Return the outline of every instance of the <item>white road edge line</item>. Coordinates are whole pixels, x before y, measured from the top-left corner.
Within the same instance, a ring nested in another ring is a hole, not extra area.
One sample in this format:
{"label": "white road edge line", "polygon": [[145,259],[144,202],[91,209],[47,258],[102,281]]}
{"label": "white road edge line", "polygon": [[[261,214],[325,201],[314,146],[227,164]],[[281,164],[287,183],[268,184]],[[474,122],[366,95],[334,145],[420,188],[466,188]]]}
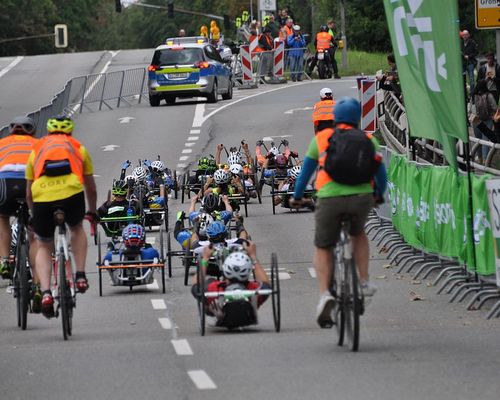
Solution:
{"label": "white road edge line", "polygon": [[314,267],[310,267],[309,266],[308,271],[312,278],[316,278],[317,276],[316,271]]}
{"label": "white road edge line", "polygon": [[0,72],[0,77],[1,77],[11,70],[13,68],[19,63],[20,63],[24,56],[17,56],[10,64],[3,68]]}
{"label": "white road edge line", "polygon": [[168,318],[158,318],[158,320],[162,328],[166,330],[170,330],[172,327],[172,323],[170,319]]}
{"label": "white road edge line", "polygon": [[199,390],[216,389],[217,387],[216,385],[204,370],[191,370],[187,372],[189,376],[193,382]]}
{"label": "white road edge line", "polygon": [[193,352],[191,348],[187,339],[172,339],[171,342],[177,355],[181,356],[192,355],[193,355]]}
{"label": "white road edge line", "polygon": [[167,308],[165,301],[162,299],[151,299],[151,302],[154,310],[168,309]]}

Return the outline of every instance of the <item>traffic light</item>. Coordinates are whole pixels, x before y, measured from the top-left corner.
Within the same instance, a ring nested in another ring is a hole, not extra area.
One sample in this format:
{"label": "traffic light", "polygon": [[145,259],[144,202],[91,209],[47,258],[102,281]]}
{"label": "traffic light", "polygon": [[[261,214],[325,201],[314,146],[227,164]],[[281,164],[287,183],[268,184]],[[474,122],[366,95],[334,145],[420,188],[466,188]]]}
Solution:
{"label": "traffic light", "polygon": [[68,40],[67,25],[65,24],[58,24],[54,26],[55,46],[57,48],[66,48],[68,45]]}
{"label": "traffic light", "polygon": [[167,8],[167,12],[168,18],[174,18],[174,4],[173,0],[168,0]]}
{"label": "traffic light", "polygon": [[121,0],[115,0],[115,10],[116,12],[120,12],[122,11],[122,7]]}

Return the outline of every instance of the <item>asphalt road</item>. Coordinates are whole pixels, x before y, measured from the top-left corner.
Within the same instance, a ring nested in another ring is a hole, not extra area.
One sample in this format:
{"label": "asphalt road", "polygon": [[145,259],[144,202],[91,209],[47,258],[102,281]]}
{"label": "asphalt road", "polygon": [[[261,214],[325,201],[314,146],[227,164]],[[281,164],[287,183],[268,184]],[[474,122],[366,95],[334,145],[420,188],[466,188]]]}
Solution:
{"label": "asphalt road", "polygon": [[[371,275],[379,289],[362,320],[361,347],[357,355],[337,346],[334,331],[318,329],[314,315],[318,295],[315,280],[311,274],[313,222],[310,212],[291,213],[281,208],[273,217],[270,199],[266,197],[263,205],[251,204],[245,223],[257,245],[259,258],[268,265],[272,251],[278,254],[282,280],[282,333],[274,333],[270,302],[260,309],[258,326],[233,333],[208,327],[205,338],[198,335],[196,306],[188,288],[183,286],[180,260],[174,261],[174,278],[167,280],[167,294],[153,288],[130,290],[110,287],[105,280],[103,298],[98,297],[95,268],[96,248],[90,243],[88,267],[91,290],[79,298],[74,320],[74,335],[68,342],[63,342],[59,320],[46,320],[42,316],[30,315],[28,330],[22,333],[15,325],[15,302],[4,290],[0,289],[0,397],[12,399],[62,398],[135,399],[151,398],[184,399],[348,399],[498,399],[500,362],[499,327],[498,320],[486,321],[483,312],[466,312],[463,305],[448,304],[449,296],[436,296],[435,288],[413,282],[408,275],[397,276],[382,255],[372,248]],[[214,153],[216,144],[237,145],[242,138],[253,146],[257,138],[285,136],[302,157],[312,134],[309,107],[315,102],[320,88],[330,84],[336,97],[355,94],[353,80],[334,81],[261,87],[257,90],[235,91],[235,100],[212,105],[188,101],[168,107],[151,108],[144,104],[129,108],[79,115],[76,121],[77,137],[85,143],[93,156],[100,200],[104,200],[113,177],[117,176],[123,160],[161,157],[171,169],[183,170],[202,153]],[[113,61],[129,65],[138,64],[148,56],[142,53],[136,58],[120,51]],[[189,206],[172,199],[170,216]],[[409,291],[423,295],[424,301],[411,301]],[[113,151],[102,151],[109,145],[117,145]],[[128,123],[121,123],[121,117],[131,117]]]}

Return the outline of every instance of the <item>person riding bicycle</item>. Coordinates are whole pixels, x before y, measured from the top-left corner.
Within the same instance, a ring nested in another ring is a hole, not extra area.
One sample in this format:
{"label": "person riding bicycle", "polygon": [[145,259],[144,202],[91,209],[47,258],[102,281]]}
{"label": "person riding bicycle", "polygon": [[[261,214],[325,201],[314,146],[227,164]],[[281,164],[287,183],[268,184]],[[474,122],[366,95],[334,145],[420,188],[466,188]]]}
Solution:
{"label": "person riding bicycle", "polygon": [[[277,190],[281,192],[291,192],[294,190],[295,182],[300,175],[302,168],[300,165],[296,165],[288,171],[288,177],[284,180],[279,183]],[[277,205],[281,204],[284,208],[291,208],[289,200],[293,196],[285,193],[274,197],[274,204]],[[310,209],[313,212],[315,208],[315,203],[313,197],[305,197],[303,206]],[[305,190],[312,191],[313,187],[309,184],[307,184]]]}
{"label": "person riding bicycle", "polygon": [[340,79],[338,72],[336,63],[333,63],[334,52],[338,46],[336,41],[334,37],[329,33],[329,29],[327,25],[320,25],[320,31],[316,35],[314,43],[316,53],[313,60],[309,66],[308,71],[309,76],[316,66],[318,61],[318,54],[323,53],[325,57],[325,62],[329,71],[333,71],[335,79]]}
{"label": "person riding bicycle", "polygon": [[[26,164],[34,144],[39,140],[34,137],[36,130],[36,126],[34,120],[28,117],[15,117],[9,125],[9,136],[0,139],[0,273],[3,279],[10,279],[12,275],[11,267],[9,261],[9,257],[11,238],[11,230],[10,217],[15,215],[19,207],[18,200],[26,198],[26,185],[25,174]],[[34,254],[35,248],[32,246],[30,253]]]}
{"label": "person riding bicycle", "polygon": [[[341,223],[339,219],[341,215],[346,214],[354,216],[351,222],[350,233],[352,237],[354,257],[359,273],[361,288],[365,296],[373,296],[377,288],[370,282],[368,273],[369,243],[364,228],[365,222],[369,213],[374,205],[374,190],[370,178],[367,183],[353,184],[337,183],[326,170],[328,166],[329,142],[333,135],[339,135],[337,140],[349,140],[349,134],[360,136],[366,135],[358,128],[361,116],[361,107],[359,102],[353,98],[345,97],[338,101],[334,110],[337,125],[335,129],[328,128],[318,133],[311,141],[304,161],[302,171],[295,185],[294,198],[290,200],[292,206],[301,205],[304,189],[319,163],[320,167],[316,178],[317,200],[315,216],[315,265],[320,293],[320,298],[316,315],[318,324],[323,328],[330,328],[333,324],[331,313],[336,301],[329,290],[329,286],[333,262],[333,249],[339,237]],[[366,134],[371,141],[371,155],[374,159],[361,160],[367,163],[375,174],[374,178],[376,185],[376,197],[381,197],[385,191],[387,177],[386,170],[381,157],[377,152],[379,147],[377,140],[373,136]],[[352,175],[355,165],[351,163],[351,167],[344,168]],[[354,149],[359,152],[359,144]]]}
{"label": "person riding bicycle", "polygon": [[204,194],[213,193],[230,196],[243,195],[244,193],[244,189],[240,178],[235,176],[231,176],[231,172],[224,169],[219,169],[214,172],[213,177],[209,177],[206,182],[203,191]]}
{"label": "person riding bicycle", "polygon": [[[93,172],[92,160],[87,150],[79,141],[72,137],[74,124],[70,117],[63,116],[48,118],[47,125],[48,135],[42,138],[35,144],[27,162],[25,176],[27,181],[26,192],[27,201],[33,217],[33,229],[37,238],[36,268],[43,294],[42,303],[42,312],[48,319],[54,315],[53,298],[50,289],[50,281],[52,266],[52,256],[55,226],[54,211],[61,208],[65,214],[65,221],[69,227],[71,238],[71,246],[76,266],[75,287],[80,293],[84,293],[88,288],[88,281],[85,274],[85,267],[87,248],[87,237],[82,224],[84,216],[96,221],[96,201],[97,195]],[[85,213],[85,196],[87,200],[88,209]]]}
{"label": "person riding bicycle", "polygon": [[[218,297],[210,297],[206,299],[207,305],[206,311],[208,323],[213,326],[225,327],[229,329],[258,323],[256,311],[267,299],[268,295],[253,295],[249,297],[245,296],[224,297],[223,292],[229,291],[271,289],[269,279],[262,265],[257,259],[256,246],[251,242],[245,242],[242,248],[227,255],[222,266],[223,281],[205,274],[214,250],[212,246],[205,247],[199,262],[204,272],[203,276],[207,276],[204,282],[198,282],[196,274],[193,279],[192,293],[195,298],[199,297],[199,285],[203,283],[205,292],[218,292],[222,295]],[[253,271],[256,280],[250,280]]]}
{"label": "person riding bicycle", "polygon": [[212,175],[217,169],[217,164],[215,159],[207,157],[203,157],[198,160],[197,168],[194,175],[189,177],[188,184],[193,185],[198,184],[203,177],[207,177]]}
{"label": "person riding bicycle", "polygon": [[[108,217],[123,217],[136,215],[139,205],[137,200],[133,198],[127,199],[129,188],[128,183],[124,180],[114,180],[111,192],[112,196],[110,200],[105,201],[97,210],[97,214],[100,219]],[[117,234],[121,234],[121,228],[129,222],[100,222],[108,236],[113,236]]]}
{"label": "person riding bicycle", "polygon": [[335,119],[334,115],[334,111],[335,101],[333,97],[333,91],[329,88],[324,88],[320,90],[320,101],[315,104],[313,109],[312,118],[314,129],[315,134],[318,132],[328,128],[333,128]]}
{"label": "person riding bicycle", "polygon": [[157,160],[150,162],[148,160],[144,160],[148,162],[148,167],[150,170],[150,178],[152,185],[155,189],[159,189],[160,185],[164,186],[166,190],[166,194],[169,194],[171,190],[175,190],[175,180],[172,175],[171,170],[167,168],[161,160]]}
{"label": "person riding bicycle", "polygon": [[[188,211],[188,218],[191,224],[191,228],[185,228],[184,222],[185,216],[185,212],[179,212],[177,218],[174,228],[174,236],[183,249],[189,248],[192,249],[198,247],[198,241],[208,239],[206,229],[210,222],[217,220],[222,221],[225,225],[230,221],[233,216],[232,209],[227,196],[219,196],[213,193],[207,193],[202,200],[202,208],[198,211],[195,210],[199,195],[195,195],[191,199],[190,207]],[[226,209],[219,212],[221,202]]]}
{"label": "person riding bicycle", "polygon": [[[150,260],[159,259],[159,252],[148,243],[146,243],[146,235],[144,227],[139,224],[129,224],[123,229],[122,236],[124,248],[118,249],[110,249],[106,254],[103,260],[105,262],[143,260]],[[121,268],[108,270],[114,286],[123,285],[129,285],[133,280],[137,284],[148,284],[153,282],[153,268],[141,268],[140,276],[133,271]]]}

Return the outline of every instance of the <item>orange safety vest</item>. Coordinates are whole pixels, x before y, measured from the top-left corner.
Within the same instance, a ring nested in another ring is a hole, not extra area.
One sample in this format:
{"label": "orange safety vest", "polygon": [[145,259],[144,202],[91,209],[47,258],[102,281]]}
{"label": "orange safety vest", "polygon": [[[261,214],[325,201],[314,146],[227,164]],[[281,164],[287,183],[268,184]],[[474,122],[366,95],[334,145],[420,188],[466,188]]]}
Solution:
{"label": "orange safety vest", "polygon": [[45,161],[52,161],[67,160],[69,161],[72,173],[78,176],[81,183],[83,183],[83,159],[81,153],[80,154],[81,143],[72,137],[65,134],[49,134],[38,141],[34,148],[35,155],[33,164],[34,168],[34,181],[44,174]]}
{"label": "orange safety vest", "polygon": [[332,37],[328,32],[318,32],[316,36],[316,49],[319,50],[325,50],[329,49],[331,45]]}
{"label": "orange safety vest", "polygon": [[284,28],[286,32],[286,36],[285,41],[289,36],[293,35],[293,29],[289,27],[286,25],[285,24]]}
{"label": "orange safety vest", "polygon": [[[315,139],[317,144],[319,156],[319,169],[317,173],[316,178],[315,184],[316,190],[320,190],[324,186],[329,183],[333,181],[329,174],[324,170],[324,166],[326,158],[326,153],[329,146],[329,141],[330,137],[334,134],[335,130],[331,128],[326,128],[316,134]],[[341,123],[336,126],[337,129],[346,130],[352,129],[352,125]],[[372,135],[366,132],[367,137],[371,139]]]}
{"label": "orange safety vest", "polygon": [[[273,47],[273,42],[271,38],[264,34],[260,34],[262,35],[259,35],[259,42],[263,36],[264,38],[268,44],[271,48],[271,50],[274,46]],[[268,50],[266,50],[260,47],[260,43],[259,45],[256,49],[256,52],[270,51]]]}
{"label": "orange safety vest", "polygon": [[14,134],[6,137],[0,140],[0,170],[7,165],[13,165],[17,164],[26,165],[34,145],[39,140],[28,135],[18,135]]}
{"label": "orange safety vest", "polygon": [[314,125],[318,125],[319,121],[323,121],[334,120],[334,107],[336,103],[335,100],[321,100],[314,105],[313,113],[312,118]]}

